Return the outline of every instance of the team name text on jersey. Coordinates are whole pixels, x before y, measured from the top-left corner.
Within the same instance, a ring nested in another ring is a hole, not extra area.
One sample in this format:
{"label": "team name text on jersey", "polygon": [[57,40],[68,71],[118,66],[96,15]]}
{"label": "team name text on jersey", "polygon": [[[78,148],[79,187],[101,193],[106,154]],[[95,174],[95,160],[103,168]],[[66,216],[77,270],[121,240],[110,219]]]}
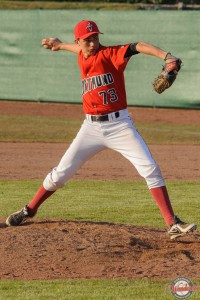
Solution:
{"label": "team name text on jersey", "polygon": [[90,77],[82,80],[82,95],[86,94],[88,92],[100,87],[108,85],[113,83],[114,81],[114,79],[111,73],[105,73],[107,74],[103,74],[95,76]]}

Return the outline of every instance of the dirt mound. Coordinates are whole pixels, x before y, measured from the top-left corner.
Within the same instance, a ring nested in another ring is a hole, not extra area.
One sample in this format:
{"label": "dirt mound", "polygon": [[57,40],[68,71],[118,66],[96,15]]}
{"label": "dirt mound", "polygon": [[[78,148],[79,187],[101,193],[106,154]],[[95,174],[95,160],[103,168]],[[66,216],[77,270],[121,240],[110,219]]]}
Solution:
{"label": "dirt mound", "polygon": [[0,219],[0,226],[1,230],[0,241],[0,251],[2,259],[0,261],[0,279],[51,279],[82,278],[142,278],[146,277],[153,278],[174,278],[178,276],[185,276],[191,278],[200,278],[200,233],[196,232],[184,237],[180,238],[178,242],[170,241],[164,229],[107,223],[87,222],[59,220],[37,219],[18,227],[5,227],[5,219]]}

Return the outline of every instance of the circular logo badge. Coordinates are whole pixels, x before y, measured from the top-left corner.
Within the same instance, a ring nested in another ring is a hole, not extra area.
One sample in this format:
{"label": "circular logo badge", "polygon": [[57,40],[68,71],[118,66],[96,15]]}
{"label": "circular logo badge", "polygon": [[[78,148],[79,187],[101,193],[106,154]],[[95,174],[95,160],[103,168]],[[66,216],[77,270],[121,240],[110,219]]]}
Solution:
{"label": "circular logo badge", "polygon": [[183,277],[177,277],[171,284],[171,291],[172,295],[178,299],[186,299],[190,297],[192,293],[193,289],[193,285],[191,281],[191,280],[188,279]]}

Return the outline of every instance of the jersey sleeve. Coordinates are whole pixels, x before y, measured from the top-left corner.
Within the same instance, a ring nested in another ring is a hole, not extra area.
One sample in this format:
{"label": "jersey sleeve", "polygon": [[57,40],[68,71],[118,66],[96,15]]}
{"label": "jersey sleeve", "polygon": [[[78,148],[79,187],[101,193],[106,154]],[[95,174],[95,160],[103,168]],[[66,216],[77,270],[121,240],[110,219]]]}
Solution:
{"label": "jersey sleeve", "polygon": [[124,71],[128,62],[130,58],[131,57],[126,57],[125,59],[125,55],[127,50],[130,45],[131,44],[128,44],[124,45],[114,46],[110,48],[110,58],[113,64],[117,70]]}

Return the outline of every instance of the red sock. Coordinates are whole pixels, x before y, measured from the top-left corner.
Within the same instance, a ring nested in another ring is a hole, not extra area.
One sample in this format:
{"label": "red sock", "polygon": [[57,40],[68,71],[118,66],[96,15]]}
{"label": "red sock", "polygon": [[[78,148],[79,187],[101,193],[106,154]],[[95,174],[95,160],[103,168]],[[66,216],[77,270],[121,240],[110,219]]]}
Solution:
{"label": "red sock", "polygon": [[33,216],[35,214],[36,214],[38,208],[46,199],[52,195],[55,191],[47,191],[42,185],[37,192],[33,198],[29,203],[28,206],[28,213]]}
{"label": "red sock", "polygon": [[159,208],[166,223],[166,224],[168,227],[174,223],[174,214],[166,187],[167,186],[161,186],[163,187],[159,187],[150,189],[150,191]]}

